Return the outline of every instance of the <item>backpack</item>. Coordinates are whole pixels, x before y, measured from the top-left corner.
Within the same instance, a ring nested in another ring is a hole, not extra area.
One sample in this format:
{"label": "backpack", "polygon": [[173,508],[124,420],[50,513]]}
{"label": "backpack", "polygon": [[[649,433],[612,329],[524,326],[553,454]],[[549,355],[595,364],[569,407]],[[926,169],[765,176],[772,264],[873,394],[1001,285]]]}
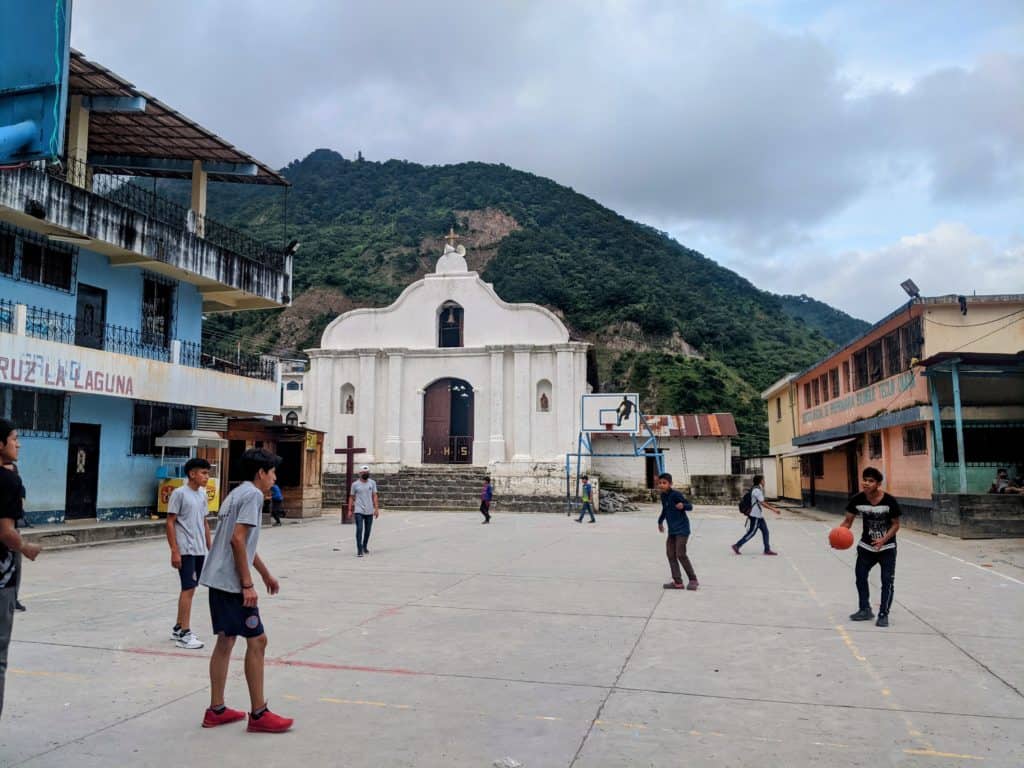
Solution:
{"label": "backpack", "polygon": [[738,507],[740,512],[745,516],[749,516],[753,505],[752,494],[752,489],[750,489],[745,492],[740,501]]}

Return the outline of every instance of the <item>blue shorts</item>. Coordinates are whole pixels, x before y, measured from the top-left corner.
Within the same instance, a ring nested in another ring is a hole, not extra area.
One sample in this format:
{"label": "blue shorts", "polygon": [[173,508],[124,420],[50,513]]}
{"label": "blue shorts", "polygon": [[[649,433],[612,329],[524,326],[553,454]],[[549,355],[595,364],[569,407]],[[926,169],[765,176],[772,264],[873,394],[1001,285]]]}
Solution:
{"label": "blue shorts", "polygon": [[264,634],[264,630],[257,607],[244,607],[242,594],[224,591],[209,587],[209,600],[213,633],[217,635],[223,635],[227,637],[257,637]]}
{"label": "blue shorts", "polygon": [[182,591],[186,591],[194,589],[198,586],[199,578],[201,574],[205,559],[205,556],[197,555],[181,555],[181,565],[179,569],[179,575]]}

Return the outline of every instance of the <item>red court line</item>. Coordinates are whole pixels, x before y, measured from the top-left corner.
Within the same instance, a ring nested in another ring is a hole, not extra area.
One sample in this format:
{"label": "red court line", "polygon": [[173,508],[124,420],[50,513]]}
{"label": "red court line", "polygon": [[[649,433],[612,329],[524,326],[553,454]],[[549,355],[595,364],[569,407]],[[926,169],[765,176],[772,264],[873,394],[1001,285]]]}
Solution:
{"label": "red court line", "polygon": [[[264,662],[268,666],[288,666],[324,670],[365,672],[383,674],[414,676],[432,676],[428,673],[399,668],[387,668],[295,660],[280,658],[269,658]],[[208,660],[208,656],[201,654],[165,651],[141,648],[125,648],[124,652],[143,655],[186,658]]]}
{"label": "red court line", "polygon": [[370,622],[382,618],[396,615],[401,612],[402,606],[395,606],[380,610],[352,627],[342,629],[336,632],[303,645],[285,654],[282,658],[295,655],[313,649],[355,627],[361,627]]}

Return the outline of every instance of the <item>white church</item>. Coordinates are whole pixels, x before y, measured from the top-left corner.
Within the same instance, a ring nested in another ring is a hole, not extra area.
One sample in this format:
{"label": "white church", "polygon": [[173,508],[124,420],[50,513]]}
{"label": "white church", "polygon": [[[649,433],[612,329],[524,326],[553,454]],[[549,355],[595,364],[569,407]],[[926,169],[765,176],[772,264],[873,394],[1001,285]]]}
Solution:
{"label": "white church", "polygon": [[468,271],[464,247],[447,244],[434,273],[408,286],[390,307],[352,310],[328,324],[318,349],[307,350],[311,362],[303,388],[303,409],[307,425],[325,431],[324,460],[327,471],[344,470],[335,448],[344,448],[349,435],[367,452],[357,456],[357,464],[369,464],[376,474],[387,474],[422,465],[471,465],[487,468],[498,483],[525,492],[564,492],[565,453],[575,449],[580,428],[580,397],[587,393],[586,368],[587,344],[570,340],[568,329],[556,315],[536,303],[507,304],[476,272]]}

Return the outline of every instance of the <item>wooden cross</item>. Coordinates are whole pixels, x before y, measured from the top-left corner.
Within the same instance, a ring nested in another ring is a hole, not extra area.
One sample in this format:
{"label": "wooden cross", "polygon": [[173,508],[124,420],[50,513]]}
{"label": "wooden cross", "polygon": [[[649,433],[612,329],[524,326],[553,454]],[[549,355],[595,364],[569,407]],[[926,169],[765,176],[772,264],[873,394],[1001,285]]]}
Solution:
{"label": "wooden cross", "polygon": [[453,248],[455,243],[459,236],[455,234],[453,226],[451,227],[448,235],[444,238]]}
{"label": "wooden cross", "polygon": [[354,522],[353,517],[348,514],[348,499],[354,479],[354,459],[356,454],[367,453],[366,449],[354,447],[354,436],[348,435],[346,441],[346,448],[339,448],[334,450],[335,454],[346,455],[346,481],[344,499],[342,503],[341,520],[341,524],[349,524]]}

